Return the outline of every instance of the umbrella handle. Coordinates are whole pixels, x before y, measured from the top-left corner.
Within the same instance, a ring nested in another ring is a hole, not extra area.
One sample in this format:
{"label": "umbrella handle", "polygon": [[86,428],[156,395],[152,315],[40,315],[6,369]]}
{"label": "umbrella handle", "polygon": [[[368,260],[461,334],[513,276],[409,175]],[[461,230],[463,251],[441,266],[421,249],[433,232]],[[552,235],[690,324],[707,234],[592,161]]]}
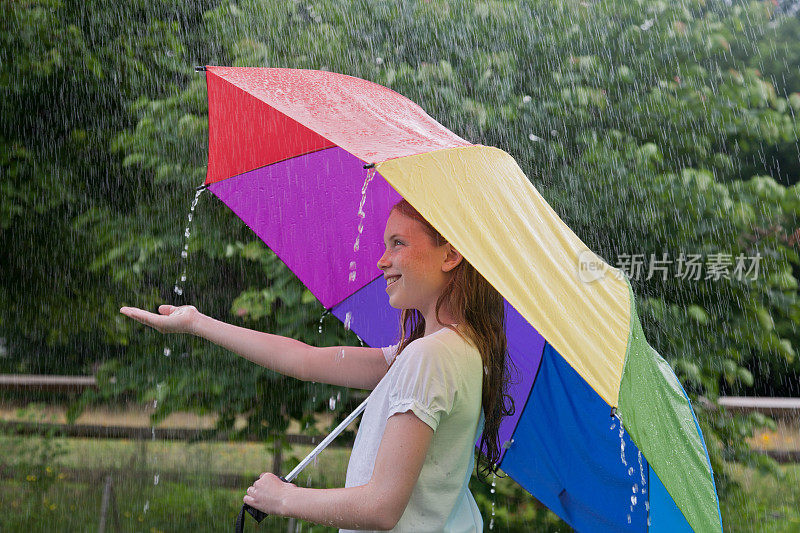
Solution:
{"label": "umbrella handle", "polygon": [[[292,481],[299,473],[312,460],[356,418],[364,411],[369,400],[369,396],[343,421],[311,452],[286,476],[279,477],[282,481],[287,482],[287,478]],[[253,508],[247,504],[244,504],[241,509],[236,521],[235,528],[235,533],[242,533],[245,519],[245,512],[249,513],[259,524],[268,515],[261,511]]]}
{"label": "umbrella handle", "polygon": [[[249,513],[256,521],[257,523],[261,523],[268,515],[268,514],[244,503],[237,517],[235,524],[235,533],[242,533],[245,519],[245,512]],[[284,477],[280,477],[281,481],[286,481]]]}

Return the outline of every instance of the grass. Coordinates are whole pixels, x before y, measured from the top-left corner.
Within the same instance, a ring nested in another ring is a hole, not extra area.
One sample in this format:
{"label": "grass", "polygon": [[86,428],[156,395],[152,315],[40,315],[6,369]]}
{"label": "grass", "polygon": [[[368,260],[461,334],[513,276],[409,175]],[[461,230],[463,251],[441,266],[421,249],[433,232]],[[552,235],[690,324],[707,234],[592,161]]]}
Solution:
{"label": "grass", "polygon": [[[225,442],[140,441],[124,439],[52,438],[48,445],[59,449],[51,454],[61,467],[107,470],[132,469],[152,469],[170,472],[196,472],[210,474],[236,474],[251,477],[272,469],[273,457],[265,444]],[[344,474],[349,456],[349,449],[330,448],[318,457],[317,463],[305,470],[309,474],[327,472],[331,483],[344,482]],[[48,439],[37,437],[12,437],[0,435],[0,449],[5,457],[22,457],[36,455],[35,450],[45,447]],[[295,446],[290,453],[285,453],[287,461],[293,466],[290,458],[294,456],[301,458],[311,451],[311,446]],[[341,469],[341,476],[335,473]]]}
{"label": "grass", "polygon": [[[0,436],[0,455],[4,464],[0,486],[0,531],[97,531],[106,472],[111,474],[118,519],[122,531],[149,532],[230,530],[239,511],[247,484],[272,466],[272,459],[265,445],[249,443],[193,443],[158,441],[140,441]],[[343,483],[349,450],[330,449],[301,475],[295,483],[305,486],[325,486]],[[287,518],[269,517],[259,527],[248,517],[248,531],[286,531]],[[245,480],[240,488],[219,488],[220,474],[237,474]],[[335,531],[335,529],[303,523],[300,529],[311,532]],[[310,447],[298,446],[292,452],[301,457],[310,451]],[[183,474],[180,483],[164,479],[176,473]],[[108,531],[114,531],[110,513],[107,519]]]}
{"label": "grass", "polygon": [[[99,523],[105,475],[111,471],[120,531],[153,532],[230,530],[239,510],[244,490],[251,479],[271,468],[272,459],[265,445],[249,443],[142,441],[0,436],[0,531],[24,531],[28,533],[59,531],[96,531]],[[740,487],[730,492],[721,505],[725,532],[800,532],[800,465],[784,465],[782,480],[731,463],[727,468]],[[508,479],[497,478],[497,495],[491,495],[486,487],[470,484],[489,527],[493,502],[495,511],[494,531],[571,531],[566,525]],[[316,487],[343,486],[349,449],[328,449],[295,481],[298,485]],[[286,531],[288,519],[271,517],[258,526],[248,517],[248,531]],[[285,471],[309,451],[311,447],[297,446],[286,454]],[[241,476],[242,487],[220,488],[220,476],[224,474]],[[313,532],[336,531],[300,521],[297,531]],[[115,531],[110,515],[107,531]]]}
{"label": "grass", "polygon": [[[238,512],[241,491],[208,487],[188,487],[180,484],[166,483],[154,486],[122,478],[113,486],[120,531],[152,532],[189,531],[217,531],[230,529]],[[0,512],[3,531],[96,531],[99,524],[103,485],[67,482],[49,484],[44,491],[38,481],[14,481],[0,483]],[[264,521],[258,530],[271,531],[279,527],[278,518],[272,518]],[[107,531],[114,531],[114,521],[109,513]]]}
{"label": "grass", "polygon": [[778,479],[773,475],[759,472],[736,464],[728,464],[729,472],[740,486],[732,490],[721,504],[722,517],[725,531],[732,533],[800,533],[800,464],[781,465],[782,479]]}
{"label": "grass", "polygon": [[[33,533],[57,530],[72,531],[96,531],[99,523],[105,475],[111,472],[121,531],[216,531],[230,529],[238,513],[246,485],[260,473],[271,469],[272,458],[264,444],[205,442],[191,444],[182,442],[0,436],[0,531],[22,531]],[[566,532],[572,530],[507,478],[497,478],[496,494],[491,494],[488,487],[472,482],[471,487],[488,524],[494,502],[494,531],[519,531]],[[333,448],[324,451],[294,482],[300,486],[319,487],[343,486],[350,450]],[[247,530],[286,531],[288,519],[270,517],[258,529],[250,518]],[[285,454],[284,474],[309,452],[311,447],[297,446]],[[237,488],[220,488],[221,474],[241,476],[243,485]],[[298,531],[319,532],[336,530],[300,521]],[[178,482],[172,479],[176,473],[182,473]]]}

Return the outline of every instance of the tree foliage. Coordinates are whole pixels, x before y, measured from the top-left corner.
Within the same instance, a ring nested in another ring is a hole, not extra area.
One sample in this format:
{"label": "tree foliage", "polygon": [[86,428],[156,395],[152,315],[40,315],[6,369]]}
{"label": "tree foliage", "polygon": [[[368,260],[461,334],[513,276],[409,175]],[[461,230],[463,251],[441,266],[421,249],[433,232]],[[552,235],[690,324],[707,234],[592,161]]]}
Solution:
{"label": "tree foliage", "polygon": [[[284,379],[194,339],[165,339],[121,319],[116,310],[123,304],[153,307],[160,301],[192,302],[212,316],[320,345],[358,343],[358,339],[330,317],[319,330],[323,308],[274,255],[211,195],[200,197],[188,240],[184,235],[193,189],[205,176],[207,129],[205,83],[191,68],[196,64],[326,69],[369,79],[408,96],[450,129],[472,142],[499,146],[515,157],[536,187],[587,245],[613,265],[624,255],[677,259],[681,255],[761,256],[757,277],[692,280],[657,276],[633,278],[648,339],[673,366],[693,398],[715,399],[720,393],[796,394],[800,367],[796,353],[800,315],[797,294],[800,199],[797,113],[800,109],[800,77],[784,67],[800,58],[800,22],[766,2],[577,2],[533,1],[319,2],[252,0],[184,4],[170,1],[96,4],[89,15],[77,2],[3,2],[0,62],[0,242],[4,248],[0,325],[7,349],[0,363],[5,371],[90,372],[99,364],[103,399],[129,396],[158,403],[157,417],[182,408],[220,412],[220,429],[231,429],[236,414],[248,415],[248,431],[264,436],[284,431],[292,418],[306,423],[341,390]],[[753,459],[741,440],[762,420],[731,417],[696,402],[717,471],[723,459]]]}

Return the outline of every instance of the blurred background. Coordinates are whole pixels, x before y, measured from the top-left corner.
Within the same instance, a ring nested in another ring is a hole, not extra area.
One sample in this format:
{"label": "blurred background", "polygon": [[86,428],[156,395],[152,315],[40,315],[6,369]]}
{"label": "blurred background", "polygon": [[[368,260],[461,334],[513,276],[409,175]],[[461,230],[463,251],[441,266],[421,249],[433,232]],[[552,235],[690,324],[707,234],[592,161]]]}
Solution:
{"label": "blurred background", "polygon": [[[457,1],[105,1],[0,1],[0,531],[214,531],[231,527],[246,487],[264,470],[288,472],[321,436],[363,399],[364,393],[284,378],[195,338],[159,335],[118,314],[119,307],[190,303],[214,318],[320,345],[360,343],[230,211],[210,194],[194,194],[205,179],[208,123],[205,80],[194,65],[262,66],[329,70],[364,78],[394,89],[418,103],[435,119],[472,143],[497,146],[510,153],[563,220],[604,260],[629,272],[649,343],[670,362],[693,401],[712,461],[726,531],[800,532],[800,331],[800,256],[800,1],[605,0]],[[494,490],[473,478],[472,487],[489,529],[501,531],[571,531],[567,526],[508,478],[497,478]],[[353,429],[296,481],[314,487],[342,486]],[[318,525],[271,517],[259,527],[266,531],[324,531]]]}

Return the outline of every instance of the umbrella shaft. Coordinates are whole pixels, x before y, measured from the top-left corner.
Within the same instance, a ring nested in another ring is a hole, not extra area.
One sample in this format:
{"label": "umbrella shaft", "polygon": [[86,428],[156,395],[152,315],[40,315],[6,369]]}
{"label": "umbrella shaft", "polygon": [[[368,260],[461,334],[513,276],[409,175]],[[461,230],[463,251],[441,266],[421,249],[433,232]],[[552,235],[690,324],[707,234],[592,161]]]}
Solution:
{"label": "umbrella shaft", "polygon": [[292,482],[301,471],[347,427],[363,412],[370,398],[368,396],[357,408],[328,435],[284,478],[288,482]]}

